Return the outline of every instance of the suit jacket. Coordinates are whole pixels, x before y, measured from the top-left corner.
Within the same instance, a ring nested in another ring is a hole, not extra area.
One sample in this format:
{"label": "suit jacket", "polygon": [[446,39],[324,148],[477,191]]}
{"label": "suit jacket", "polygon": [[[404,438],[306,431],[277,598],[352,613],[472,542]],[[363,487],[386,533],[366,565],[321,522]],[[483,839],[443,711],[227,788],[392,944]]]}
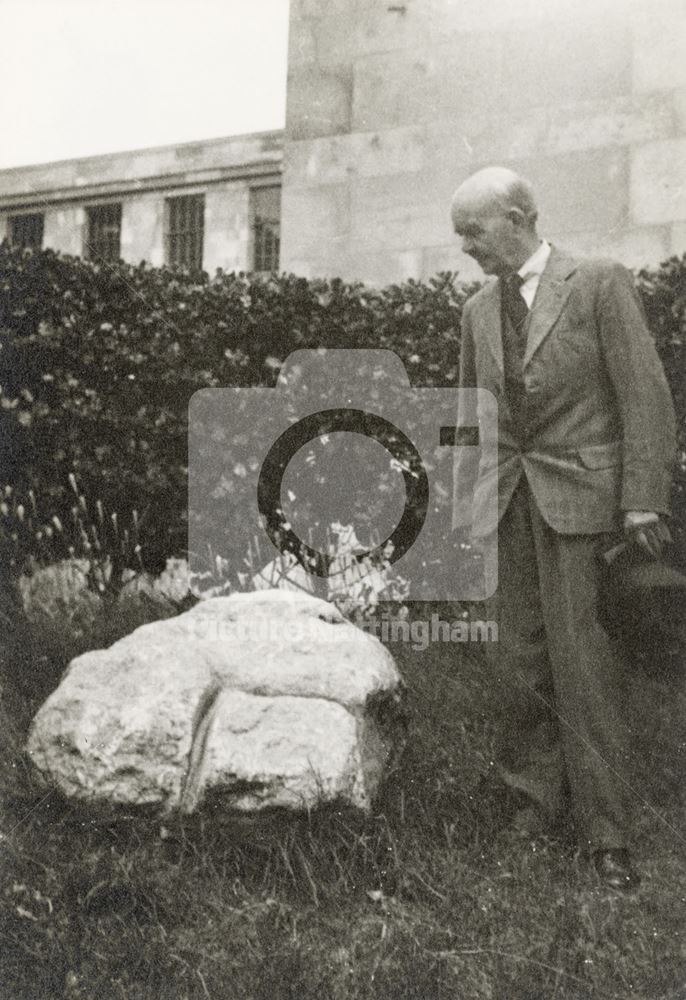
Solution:
{"label": "suit jacket", "polygon": [[[466,303],[463,314],[460,386],[488,389],[498,401],[497,460],[488,459],[495,451],[474,444],[455,448],[453,527],[469,528],[479,537],[495,529],[494,510],[500,518],[522,477],[526,479],[545,521],[559,533],[593,533],[617,530],[624,510],[652,510],[669,514],[672,472],[675,455],[675,415],[670,393],[629,271],[618,263],[602,260],[576,260],[553,248],[532,306],[523,365],[525,424],[515,422],[505,394],[499,281],[491,281]],[[458,410],[458,424],[471,423],[462,406]],[[490,431],[482,420],[481,438]]]}

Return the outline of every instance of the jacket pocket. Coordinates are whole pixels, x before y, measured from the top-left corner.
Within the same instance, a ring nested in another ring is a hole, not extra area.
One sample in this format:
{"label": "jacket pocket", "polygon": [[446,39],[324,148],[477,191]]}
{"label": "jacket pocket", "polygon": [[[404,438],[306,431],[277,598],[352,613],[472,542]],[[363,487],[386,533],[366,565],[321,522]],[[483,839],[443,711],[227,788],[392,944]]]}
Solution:
{"label": "jacket pocket", "polygon": [[613,442],[580,447],[577,451],[581,463],[588,469],[600,469],[612,467],[620,463],[622,459],[622,441]]}

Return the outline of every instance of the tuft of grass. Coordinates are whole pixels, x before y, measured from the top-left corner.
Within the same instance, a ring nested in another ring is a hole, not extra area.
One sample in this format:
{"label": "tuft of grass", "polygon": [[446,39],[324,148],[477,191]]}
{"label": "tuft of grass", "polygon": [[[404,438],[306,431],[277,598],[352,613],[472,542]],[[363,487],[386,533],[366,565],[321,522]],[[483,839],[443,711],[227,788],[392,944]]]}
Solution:
{"label": "tuft of grass", "polygon": [[31,572],[38,567],[50,565],[61,559],[86,559],[89,563],[93,589],[114,599],[122,585],[122,576],[125,569],[143,570],[141,535],[141,520],[136,509],[120,513],[107,508],[101,498],[86,497],[74,474],[70,472],[67,478],[70,496],[68,515],[61,518],[55,511],[54,498],[37,493],[32,487],[21,492],[8,483],[0,489],[0,564],[8,577],[17,578],[21,572]]}
{"label": "tuft of grass", "polygon": [[[512,805],[492,780],[492,746],[503,721],[478,648],[437,643],[422,653],[403,643],[390,645],[408,688],[410,727],[406,753],[386,781],[372,814],[367,818],[333,806],[284,822],[272,817],[256,823],[229,822],[218,812],[171,820],[132,814],[104,822],[49,793],[26,767],[20,752],[31,716],[79,644],[107,644],[137,624],[121,612],[74,645],[67,636],[30,635],[3,652],[4,691],[2,700],[0,785],[5,804],[1,844],[5,877],[0,894],[0,997],[7,1000],[115,1000],[286,1000],[387,1000],[391,998],[482,1000],[683,1000],[686,983],[683,753],[686,746],[686,697],[682,678],[633,677],[631,685],[642,706],[634,725],[634,777],[637,811],[637,846],[645,884],[634,897],[608,896],[571,843],[521,840],[508,825]],[[427,616],[425,606],[410,606],[410,615]]]}

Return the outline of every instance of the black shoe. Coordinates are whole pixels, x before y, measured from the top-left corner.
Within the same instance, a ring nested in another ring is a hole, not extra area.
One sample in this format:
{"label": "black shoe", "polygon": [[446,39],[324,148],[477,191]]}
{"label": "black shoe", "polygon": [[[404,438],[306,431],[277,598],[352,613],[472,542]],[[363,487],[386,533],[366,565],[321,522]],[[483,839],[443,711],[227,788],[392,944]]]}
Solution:
{"label": "black shoe", "polygon": [[628,851],[624,849],[604,849],[595,852],[593,858],[595,869],[602,883],[609,889],[625,892],[633,892],[640,884],[640,877],[632,865]]}

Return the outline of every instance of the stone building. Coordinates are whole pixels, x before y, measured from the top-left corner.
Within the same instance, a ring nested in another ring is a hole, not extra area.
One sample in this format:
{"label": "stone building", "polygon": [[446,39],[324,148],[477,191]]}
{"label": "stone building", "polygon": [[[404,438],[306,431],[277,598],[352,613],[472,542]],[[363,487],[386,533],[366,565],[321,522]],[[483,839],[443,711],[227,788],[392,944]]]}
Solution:
{"label": "stone building", "polygon": [[213,269],[288,270],[306,276],[339,276],[380,284],[457,268],[465,279],[478,276],[476,265],[462,255],[450,227],[448,208],[453,189],[471,171],[494,162],[511,166],[532,180],[540,199],[542,233],[571,250],[612,255],[632,266],[654,264],[686,247],[686,0],[434,0],[291,0],[286,130],[0,172],[0,233],[20,243],[40,243],[71,253],[184,263]]}
{"label": "stone building", "polygon": [[282,267],[305,275],[332,274],[384,283],[407,277],[426,278],[440,270],[459,268],[465,277],[477,276],[478,268],[460,253],[449,224],[448,205],[456,184],[480,166],[504,163],[532,180],[539,196],[542,232],[571,250],[612,255],[631,265],[653,264],[686,248],[686,6],[682,0],[416,0],[292,0],[282,208]]}
{"label": "stone building", "polygon": [[278,267],[283,133],[277,131],[63,161],[0,172],[0,236],[20,245],[50,247],[61,252],[101,260],[123,259],[132,263],[176,264],[207,269],[275,271]]}

